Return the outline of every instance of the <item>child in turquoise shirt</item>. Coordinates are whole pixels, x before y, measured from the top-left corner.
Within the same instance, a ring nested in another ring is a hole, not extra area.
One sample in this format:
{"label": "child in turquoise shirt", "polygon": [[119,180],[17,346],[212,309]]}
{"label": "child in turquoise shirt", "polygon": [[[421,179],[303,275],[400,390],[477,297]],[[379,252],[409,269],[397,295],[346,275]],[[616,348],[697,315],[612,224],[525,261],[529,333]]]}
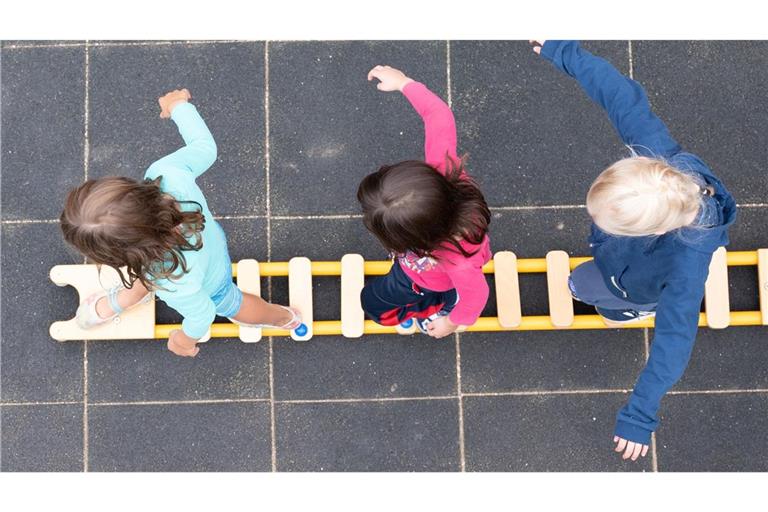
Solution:
{"label": "child in turquoise shirt", "polygon": [[234,284],[224,231],[214,218],[196,181],[216,160],[217,150],[213,137],[194,106],[188,102],[191,94],[185,89],[170,92],[159,99],[162,118],[170,118],[175,122],[186,145],[152,164],[146,171],[144,183],[122,177],[111,177],[89,180],[69,193],[60,222],[66,240],[94,262],[118,268],[126,266],[128,276],[121,274],[123,285],[91,296],[78,308],[77,319],[80,327],[89,328],[110,320],[129,307],[151,298],[151,291],[183,316],[182,329],[171,332],[167,347],[180,356],[194,356],[198,353],[197,342],[206,335],[216,315],[225,316],[237,324],[292,329],[301,325],[300,313],[295,309],[268,303],[254,295],[242,293]]}

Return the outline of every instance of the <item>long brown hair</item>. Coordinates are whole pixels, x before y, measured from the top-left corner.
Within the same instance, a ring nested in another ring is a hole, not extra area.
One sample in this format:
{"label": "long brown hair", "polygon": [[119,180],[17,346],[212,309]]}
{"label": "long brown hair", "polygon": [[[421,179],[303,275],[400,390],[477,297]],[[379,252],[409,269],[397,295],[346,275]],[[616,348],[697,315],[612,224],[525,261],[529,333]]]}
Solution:
{"label": "long brown hair", "polygon": [[491,219],[490,212],[483,195],[475,182],[465,174],[464,158],[457,161],[447,158],[445,176],[427,162],[412,160],[383,166],[363,179],[358,188],[357,197],[362,207],[364,224],[378,239],[387,250],[400,254],[410,251],[420,256],[432,256],[432,252],[446,244],[468,258],[478,251],[469,252],[461,246],[458,239],[477,245],[482,243]]}
{"label": "long brown hair", "polygon": [[[129,289],[137,279],[150,290],[158,287],[152,283],[159,279],[169,279],[178,278],[173,274],[180,268],[183,274],[187,272],[187,264],[182,250],[199,250],[202,246],[202,232],[205,222],[201,206],[196,202],[179,201],[161,191],[159,186],[161,178],[141,182],[125,177],[106,177],[87,181],[69,192],[60,221],[65,240],[95,263],[107,265],[116,269],[124,285]],[[198,211],[182,211],[179,203],[193,203],[198,205]],[[127,266],[127,277],[119,270],[122,266]],[[186,240],[193,237],[193,241]]]}

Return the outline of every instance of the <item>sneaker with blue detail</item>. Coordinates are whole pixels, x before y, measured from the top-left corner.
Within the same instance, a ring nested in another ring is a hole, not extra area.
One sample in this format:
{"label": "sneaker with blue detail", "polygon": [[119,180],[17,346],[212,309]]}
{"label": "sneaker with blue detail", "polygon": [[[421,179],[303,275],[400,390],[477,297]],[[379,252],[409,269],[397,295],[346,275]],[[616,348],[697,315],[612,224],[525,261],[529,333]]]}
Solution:
{"label": "sneaker with blue detail", "polygon": [[602,318],[605,324],[611,326],[617,326],[629,324],[641,321],[646,319],[655,317],[656,313],[655,311],[641,311],[630,309],[616,310],[606,309],[595,307],[596,311]]}
{"label": "sneaker with blue detail", "polygon": [[422,334],[428,335],[427,325],[438,318],[449,315],[450,312],[442,310],[433,314],[426,318],[414,318],[416,323],[417,327]]}

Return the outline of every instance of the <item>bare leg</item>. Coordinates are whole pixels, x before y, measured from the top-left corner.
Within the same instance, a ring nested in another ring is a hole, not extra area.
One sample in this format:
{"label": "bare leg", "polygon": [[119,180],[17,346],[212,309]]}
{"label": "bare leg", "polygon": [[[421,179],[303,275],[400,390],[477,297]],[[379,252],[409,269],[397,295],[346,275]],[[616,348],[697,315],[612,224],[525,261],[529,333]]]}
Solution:
{"label": "bare leg", "polygon": [[[133,285],[131,289],[122,289],[118,292],[117,299],[118,304],[124,309],[126,309],[138,303],[148,292],[147,288],[139,281],[136,281]],[[102,318],[107,318],[114,314],[114,313],[106,296],[99,299],[96,305],[97,314]]]}
{"label": "bare leg", "polygon": [[244,293],[241,308],[233,318],[241,322],[251,324],[264,324],[280,326],[287,324],[292,319],[292,313],[277,305],[269,303],[257,296],[250,294]]}

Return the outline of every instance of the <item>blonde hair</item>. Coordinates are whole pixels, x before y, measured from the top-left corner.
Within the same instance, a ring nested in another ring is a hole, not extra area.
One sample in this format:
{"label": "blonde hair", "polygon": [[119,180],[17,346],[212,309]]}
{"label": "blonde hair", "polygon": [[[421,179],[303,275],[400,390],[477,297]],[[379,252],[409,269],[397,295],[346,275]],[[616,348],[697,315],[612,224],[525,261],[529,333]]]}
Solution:
{"label": "blonde hair", "polygon": [[691,224],[702,205],[701,184],[692,176],[682,172],[660,159],[635,156],[618,161],[601,173],[591,186],[587,196],[587,208],[595,223],[599,228],[609,234],[628,236],[644,236],[665,233]]}

